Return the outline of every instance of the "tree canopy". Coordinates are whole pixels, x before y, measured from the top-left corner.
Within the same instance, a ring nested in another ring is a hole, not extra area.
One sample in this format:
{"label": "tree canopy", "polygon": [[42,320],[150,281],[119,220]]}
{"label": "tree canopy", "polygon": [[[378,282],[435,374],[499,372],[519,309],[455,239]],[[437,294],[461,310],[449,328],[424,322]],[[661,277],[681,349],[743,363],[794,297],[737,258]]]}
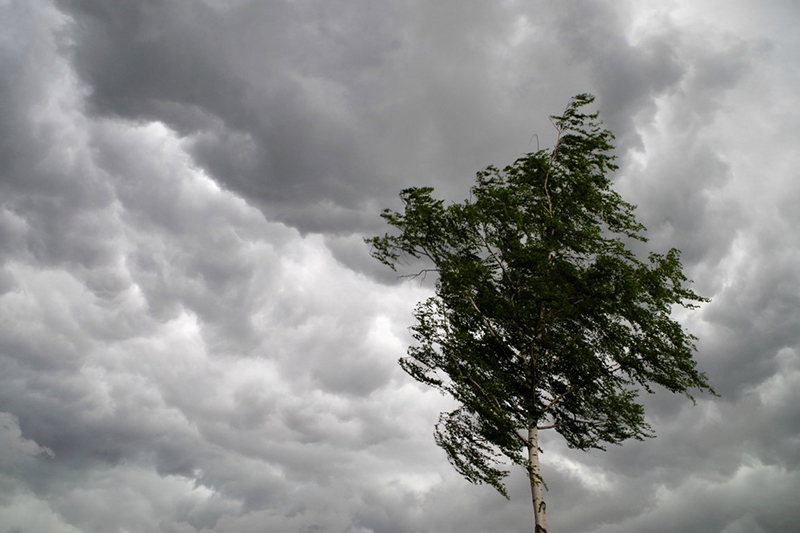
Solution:
{"label": "tree canopy", "polygon": [[399,364],[413,377],[452,396],[461,407],[441,416],[434,435],[455,468],[471,482],[488,483],[507,496],[503,482],[506,459],[527,469],[534,487],[541,479],[538,470],[538,430],[553,429],[572,447],[583,450],[653,435],[638,399],[639,390],[651,392],[653,383],[690,397],[691,389],[711,391],[705,375],[696,369],[694,338],[671,316],[674,306],[692,308],[706,300],[690,290],[676,248],[641,259],[630,249],[633,241],[645,242],[644,227],[635,220],[634,207],[613,190],[609,176],[615,169],[611,132],[603,128],[597,114],[582,111],[594,100],[590,94],[575,95],[562,115],[550,117],[559,135],[552,149],[530,152],[502,170],[492,165],[479,173],[468,200],[446,205],[426,186],[402,190],[403,212],[384,210],[382,216],[394,231],[368,240],[374,257],[394,269],[407,258],[423,259],[430,265],[418,270],[436,272],[435,295],[415,308],[414,343]]}

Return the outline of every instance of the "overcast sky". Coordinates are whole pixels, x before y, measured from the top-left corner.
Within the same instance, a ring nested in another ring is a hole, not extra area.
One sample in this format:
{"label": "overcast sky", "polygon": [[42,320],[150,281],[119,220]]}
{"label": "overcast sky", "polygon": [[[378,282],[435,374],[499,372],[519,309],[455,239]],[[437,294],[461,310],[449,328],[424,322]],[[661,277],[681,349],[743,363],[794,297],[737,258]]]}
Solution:
{"label": "overcast sky", "polygon": [[571,95],[589,91],[617,140],[620,169],[614,183],[649,230],[651,250],[679,248],[696,291],[714,300],[698,311],[677,317],[699,338],[697,359],[721,397],[699,396],[697,404],[663,393],[643,398],[658,438],[588,454],[568,450],[557,435],[542,436],[550,529],[555,532],[626,533],[795,533],[800,522],[800,67],[800,4],[795,0],[561,0],[0,0],[0,533],[366,533],[530,532],[532,520],[527,484],[519,472],[509,478],[510,502],[487,486],[473,486],[455,474],[432,439],[433,424],[450,401],[412,381],[395,363],[408,346],[413,305],[430,294],[430,283],[401,282],[370,258],[361,238],[383,232],[380,209],[398,206],[397,193],[406,186],[433,185],[442,199],[462,200],[481,167],[506,164],[555,138],[546,116],[562,111]]}

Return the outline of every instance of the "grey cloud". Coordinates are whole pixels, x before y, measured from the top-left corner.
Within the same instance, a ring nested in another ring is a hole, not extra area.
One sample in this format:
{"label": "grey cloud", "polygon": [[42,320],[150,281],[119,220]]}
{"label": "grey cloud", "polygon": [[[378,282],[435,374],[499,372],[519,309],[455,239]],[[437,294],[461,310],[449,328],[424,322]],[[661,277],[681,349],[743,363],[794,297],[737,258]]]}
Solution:
{"label": "grey cloud", "polygon": [[39,445],[35,442],[24,437],[20,428],[18,419],[13,415],[5,412],[0,414],[0,447],[0,463],[6,469],[30,459],[40,456],[52,457],[53,453],[51,449]]}
{"label": "grey cloud", "polygon": [[[297,4],[248,4],[221,13],[199,3],[141,4],[128,2],[110,7],[91,2],[62,2],[62,6],[75,17],[73,53],[83,80],[92,88],[91,101],[96,112],[133,118],[162,120],[186,134],[195,159],[221,183],[263,206],[268,216],[288,221],[304,230],[336,231],[374,226],[362,209],[372,196],[385,201],[423,175],[447,188],[450,176],[469,176],[492,161],[485,154],[501,152],[507,160],[523,151],[532,128],[524,123],[537,113],[520,112],[501,92],[505,86],[529,91],[493,63],[505,61],[501,54],[503,25],[513,21],[514,10],[490,10],[482,3],[447,5],[416,11],[389,5],[387,11],[360,6]],[[493,135],[508,120],[516,134]],[[474,144],[486,144],[483,157],[473,151]],[[459,32],[464,25],[482,33]],[[477,120],[485,126],[479,130],[469,125]],[[491,68],[489,78],[480,69]],[[521,147],[509,153],[507,145]]]}
{"label": "grey cloud", "polygon": [[619,5],[582,1],[562,3],[552,14],[559,41],[565,48],[565,60],[579,63],[590,72],[591,83],[606,121],[618,139],[618,146],[622,151],[642,146],[636,130],[635,119],[643,114],[652,116],[655,100],[658,96],[675,89],[686,73],[692,58],[682,57],[687,50],[681,50],[679,31],[666,21],[659,32],[635,44],[630,42],[625,29],[626,22],[623,18],[623,10]]}
{"label": "grey cloud", "polygon": [[[37,492],[58,494],[53,507],[68,521],[99,532],[120,523],[150,531],[158,522],[157,514],[137,517],[136,505],[153,506],[153,512],[173,513],[169,498],[159,497],[161,480],[177,476],[208,487],[245,507],[204,505],[196,514],[242,513],[280,501],[289,514],[294,484],[334,476],[342,462],[330,459],[359,443],[342,431],[342,440],[329,448],[319,425],[340,429],[340,416],[330,416],[322,402],[313,411],[283,385],[252,406],[253,388],[268,386],[256,380],[241,389],[234,372],[230,389],[224,389],[225,361],[253,362],[264,376],[270,373],[255,361],[277,358],[282,347],[272,345],[262,329],[278,322],[290,335],[282,340],[297,344],[295,353],[288,347],[283,376],[324,381],[334,391],[354,390],[354,405],[360,396],[385,385],[391,375],[360,352],[376,348],[349,344],[360,331],[369,331],[370,312],[341,314],[345,337],[338,336],[336,322],[327,320],[343,300],[317,307],[314,275],[298,281],[292,269],[321,261],[321,272],[338,267],[288,228],[268,223],[241,200],[219,190],[179,160],[169,163],[181,148],[162,128],[104,121],[73,123],[78,140],[71,146],[30,144],[31,155],[20,164],[39,171],[35,161],[44,154],[59,162],[72,149],[82,167],[68,166],[34,175],[46,180],[63,180],[55,190],[35,181],[5,182],[4,234],[9,236],[6,258],[11,257],[6,276],[15,280],[3,301],[1,405],[17,415],[27,435],[48,443],[56,455],[49,475],[40,474]],[[346,351],[356,366],[340,365],[324,373],[309,365],[311,344],[291,336],[305,322],[330,335],[323,355],[333,360]],[[135,493],[128,507],[106,512],[117,492],[95,503],[84,498],[79,487],[103,487],[105,472]],[[270,403],[292,415],[315,414],[300,431],[317,437],[304,449],[291,450],[299,439],[281,416],[268,417]],[[69,203],[62,200],[66,192],[97,177],[108,195],[101,202]],[[241,455],[218,459],[217,445],[239,450],[238,440],[225,435],[256,427],[251,437],[261,450],[243,449]],[[358,430],[373,444],[397,435],[378,425]],[[145,465],[151,489],[133,489],[138,473],[126,471],[122,465]],[[174,520],[212,527],[216,520],[178,515]],[[360,372],[363,378],[349,386],[334,370]],[[48,132],[64,131],[68,117],[55,116]],[[291,483],[280,473],[284,468],[294,473]],[[309,452],[320,455],[316,464],[308,461]],[[363,284],[361,280],[350,280],[351,289]],[[93,248],[106,251],[99,256],[89,253]],[[352,458],[343,471],[353,472]],[[228,392],[237,400],[229,405]],[[382,420],[371,413],[372,423]]]}
{"label": "grey cloud", "polygon": [[[62,6],[76,16],[76,62],[83,77],[93,89],[91,101],[97,113],[165,121],[187,135],[196,160],[227,186],[267,205],[269,214],[304,226],[293,210],[303,210],[306,217],[315,213],[306,206],[323,206],[327,201],[344,210],[357,206],[371,186],[361,178],[374,172],[353,143],[359,126],[356,93],[363,78],[396,46],[388,20],[371,9],[343,5],[336,9],[318,7],[332,15],[330,20],[321,17],[311,5],[280,3],[250,3],[223,13],[196,2],[142,4],[134,2],[110,5],[93,2],[63,2]],[[368,31],[352,31],[353,24],[372,29]],[[341,216],[332,212],[320,224]]]}
{"label": "grey cloud", "polygon": [[[715,300],[685,320],[700,336],[699,359],[722,398],[700,398],[697,406],[661,394],[643,397],[659,438],[599,453],[577,454],[555,437],[544,441],[552,528],[584,531],[663,531],[674,525],[703,531],[786,531],[799,518],[787,496],[797,493],[798,375],[797,217],[792,155],[799,129],[777,104],[751,106],[761,76],[781,95],[793,85],[774,71],[786,52],[743,35],[725,40],[712,28],[682,27],[667,13],[638,40],[630,39],[630,5],[586,2],[422,3],[97,2],[36,0],[3,3],[0,96],[0,435],[0,523],[24,531],[264,531],[521,531],[531,522],[526,480],[518,472],[510,475],[510,503],[485,487],[468,485],[452,471],[430,435],[438,412],[451,408],[449,401],[412,383],[394,364],[406,348],[413,304],[429,295],[430,283],[402,283],[370,258],[360,235],[383,232],[378,214],[407,185],[433,184],[442,198],[464,198],[476,169],[506,162],[553,139],[546,115],[560,111],[572,93],[591,90],[619,142],[623,169],[616,182],[650,228],[652,248],[680,247],[700,291]],[[729,135],[731,124],[751,124],[755,140],[765,132],[756,114],[778,131],[751,148]],[[773,172],[749,177],[745,159]],[[43,517],[38,530],[23,515]]]}
{"label": "grey cloud", "polygon": [[796,489],[798,480],[792,473],[769,468],[743,466],[739,474],[727,482],[709,483],[689,478],[678,490],[666,492],[657,508],[625,523],[606,528],[601,528],[597,531],[640,531],[644,529],[655,532],[670,531],[675,527],[700,527],[706,530],[759,532],[764,531],[787,532],[792,531],[798,514],[781,495]]}
{"label": "grey cloud", "polygon": [[[552,132],[544,117],[561,109],[570,93],[554,94],[533,74],[538,72],[575,89],[597,91],[608,122],[619,135],[621,149],[639,145],[633,119],[644,110],[652,114],[654,98],[676,88],[689,70],[695,68],[698,49],[681,42],[679,29],[666,24],[662,33],[633,45],[625,39],[620,12],[603,4],[570,1],[552,12],[543,6],[511,3],[498,10],[477,2],[411,8],[398,3],[385,6],[299,3],[242,3],[223,11],[199,2],[107,3],[65,1],[59,4],[75,18],[73,55],[83,80],[92,88],[90,100],[96,112],[142,120],[161,120],[183,133],[196,161],[221,183],[264,208],[266,215],[305,230],[343,232],[378,227],[371,198],[386,204],[403,187],[423,181],[438,184],[446,196],[464,196],[474,172],[491,163],[505,164],[532,147],[524,142],[535,132],[545,141]],[[702,68],[704,78],[733,82],[717,55],[706,56],[715,69]],[[530,27],[516,38],[506,29],[522,20]],[[560,74],[575,71],[570,79],[559,80]]]}

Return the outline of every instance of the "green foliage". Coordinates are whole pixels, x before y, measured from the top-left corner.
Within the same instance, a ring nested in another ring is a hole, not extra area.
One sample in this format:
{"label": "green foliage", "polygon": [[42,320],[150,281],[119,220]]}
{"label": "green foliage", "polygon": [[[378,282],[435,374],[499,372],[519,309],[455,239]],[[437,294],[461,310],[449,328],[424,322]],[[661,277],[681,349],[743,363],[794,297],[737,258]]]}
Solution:
{"label": "green foliage", "polygon": [[393,269],[404,256],[428,260],[437,274],[435,296],[417,306],[412,330],[416,343],[399,363],[409,375],[454,397],[462,407],[442,415],[434,436],[456,469],[470,481],[490,484],[505,495],[503,457],[532,471],[523,451],[529,427],[553,428],[564,437],[569,446],[584,450],[652,435],[637,397],[639,388],[651,392],[651,383],[688,396],[691,389],[712,391],[693,360],[694,338],[670,317],[674,305],[692,308],[704,299],[688,289],[677,249],[641,262],[626,245],[632,239],[644,241],[644,227],[635,220],[633,207],[612,190],[607,174],[615,170],[611,133],[602,127],[597,115],[581,112],[594,98],[588,94],[574,96],[563,115],[550,117],[559,134],[554,149],[530,153],[503,169],[491,167],[479,172],[469,200],[447,206],[432,197],[432,187],[409,188],[401,192],[405,212],[384,211],[382,216],[397,232],[365,240],[372,246],[372,255]]}

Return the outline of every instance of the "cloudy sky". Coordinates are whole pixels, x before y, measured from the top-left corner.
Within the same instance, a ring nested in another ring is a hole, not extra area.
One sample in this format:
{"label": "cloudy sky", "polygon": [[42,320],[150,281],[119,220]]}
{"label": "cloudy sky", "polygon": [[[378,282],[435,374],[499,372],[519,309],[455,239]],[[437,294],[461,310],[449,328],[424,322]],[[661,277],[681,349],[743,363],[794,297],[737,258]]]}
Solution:
{"label": "cloudy sky", "polygon": [[568,450],[555,434],[542,437],[550,530],[559,532],[646,533],[689,531],[732,533],[794,533],[800,520],[800,187],[800,5],[794,0],[623,1],[547,0],[0,0],[0,533],[364,533],[530,531],[532,516],[525,478],[511,475],[508,502],[487,486],[472,486],[454,473],[432,439],[433,424],[449,400],[415,383],[395,365],[407,347],[414,303],[430,295],[430,283],[401,282],[370,258],[361,238],[384,231],[378,215],[408,185],[435,185],[440,197],[461,201],[481,167],[506,164],[555,138],[546,116],[562,111],[571,94],[593,92],[608,127],[616,133],[620,168],[614,182],[649,230],[651,249],[680,248],[695,289],[714,301],[678,319],[700,337],[698,359],[720,398],[645,397],[656,439],[588,454]]}

